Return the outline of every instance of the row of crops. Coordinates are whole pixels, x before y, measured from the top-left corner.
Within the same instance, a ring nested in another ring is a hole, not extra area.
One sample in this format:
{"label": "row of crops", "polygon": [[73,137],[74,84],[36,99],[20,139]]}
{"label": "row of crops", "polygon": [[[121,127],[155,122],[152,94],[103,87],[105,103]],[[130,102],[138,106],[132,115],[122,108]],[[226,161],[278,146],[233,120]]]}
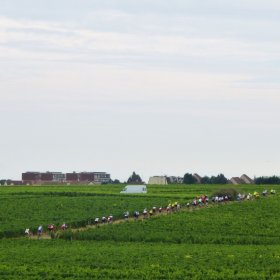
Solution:
{"label": "row of crops", "polygon": [[137,208],[142,209],[146,207],[150,207],[167,203],[167,199],[163,197],[148,197],[144,199],[143,197],[134,197],[115,195],[110,196],[106,195],[76,196],[60,196],[53,195],[21,196],[16,196],[2,200],[0,206],[0,228],[2,235],[8,237],[21,235],[27,227],[35,230],[41,223],[45,227],[50,223],[57,225],[67,222],[72,227],[82,227],[86,225],[94,218],[103,215],[109,216],[112,212],[116,218],[120,218],[123,214],[124,210],[135,211]]}
{"label": "row of crops", "polygon": [[[186,201],[192,198],[193,194],[189,193],[187,189],[180,186],[174,186],[174,194],[170,187],[166,188],[150,187],[148,195],[121,195],[120,192],[124,186],[107,185],[105,186],[53,186],[31,187],[4,187],[0,189],[0,237],[13,237],[22,235],[25,228],[29,228],[33,231],[37,230],[38,225],[42,225],[46,228],[48,224],[52,223],[58,226],[65,222],[72,227],[83,227],[90,221],[96,217],[100,216],[113,214],[115,218],[120,218],[125,210],[132,212],[137,209],[150,208],[154,206],[166,205],[168,201],[176,199],[180,202]],[[165,190],[161,193],[157,190],[159,189]]]}
{"label": "row of crops", "polygon": [[168,215],[152,217],[150,220],[141,220],[133,222],[129,222],[81,231],[66,231],[61,234],[61,238],[76,240],[112,240],[120,242],[153,242],[176,243],[211,244],[265,244],[269,245],[276,244],[280,244],[280,222],[277,214],[280,210],[280,205],[277,197],[268,197],[259,199],[252,201],[236,202],[232,204],[224,204],[202,209],[197,208],[192,211],[181,211]]}
{"label": "row of crops", "polygon": [[280,245],[269,246],[235,245],[195,244],[167,244],[163,242],[158,243],[116,242],[78,241],[72,242],[61,240],[42,240],[41,241],[2,239],[0,243],[0,278],[4,280],[21,279],[33,280],[38,279],[136,279],[250,279],[280,279]]}

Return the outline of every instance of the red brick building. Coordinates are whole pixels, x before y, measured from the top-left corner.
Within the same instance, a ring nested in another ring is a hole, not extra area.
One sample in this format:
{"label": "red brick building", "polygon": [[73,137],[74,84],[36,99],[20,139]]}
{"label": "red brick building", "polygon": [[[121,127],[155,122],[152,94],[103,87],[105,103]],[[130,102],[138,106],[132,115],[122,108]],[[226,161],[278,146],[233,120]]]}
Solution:
{"label": "red brick building", "polygon": [[28,184],[32,185],[33,184],[38,184],[41,180],[41,173],[39,172],[24,172],[26,173],[22,173],[22,180],[24,184]]}

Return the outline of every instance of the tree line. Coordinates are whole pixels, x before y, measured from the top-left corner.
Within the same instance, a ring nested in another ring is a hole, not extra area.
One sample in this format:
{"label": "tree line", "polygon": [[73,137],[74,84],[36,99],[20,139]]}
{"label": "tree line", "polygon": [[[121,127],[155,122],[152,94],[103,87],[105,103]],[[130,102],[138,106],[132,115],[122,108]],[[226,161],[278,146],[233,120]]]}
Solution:
{"label": "tree line", "polygon": [[[225,177],[225,175],[221,173],[216,176],[205,176],[198,180],[198,178],[194,175],[196,174],[186,173],[183,177],[183,184],[222,184],[220,185],[229,183],[229,179]],[[255,177],[254,180],[255,184],[260,185],[266,185],[264,184],[271,185],[275,185],[280,184],[280,177],[276,176],[272,176],[268,177],[263,176],[261,177]],[[140,184],[144,183],[140,176],[134,172],[132,174],[125,183],[136,184]],[[117,184],[121,182],[117,180],[116,180],[111,183],[113,183]]]}
{"label": "tree line", "polygon": [[280,183],[280,177],[276,176],[264,177],[263,175],[262,177],[258,177],[254,179],[255,183],[255,184],[260,185],[264,184],[275,185],[279,185]]}
{"label": "tree line", "polygon": [[[210,177],[206,176],[202,177],[200,181],[198,181],[196,177],[192,174],[190,173],[186,173],[183,178],[183,184],[195,184],[199,183],[204,184],[227,184],[229,180],[222,174],[220,174],[216,176],[212,176]],[[280,177],[278,176],[263,176],[259,177],[255,177],[254,180],[255,184],[260,185],[280,185]]]}
{"label": "tree line", "polygon": [[199,183],[204,184],[225,184],[229,181],[228,180],[223,174],[219,174],[216,176],[212,176],[210,177],[206,176],[202,177],[200,181],[197,180],[194,175],[190,173],[186,173],[183,178],[183,184],[195,184]]}

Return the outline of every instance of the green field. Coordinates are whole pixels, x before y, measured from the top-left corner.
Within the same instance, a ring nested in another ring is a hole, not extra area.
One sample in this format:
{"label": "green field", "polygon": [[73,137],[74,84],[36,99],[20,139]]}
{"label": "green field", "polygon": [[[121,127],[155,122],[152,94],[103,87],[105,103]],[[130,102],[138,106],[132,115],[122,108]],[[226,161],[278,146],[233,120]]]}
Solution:
{"label": "green field", "polygon": [[[278,216],[280,205],[278,195],[255,200],[218,205],[191,211],[182,210],[176,213],[157,216],[146,220],[132,221],[104,226],[81,231],[77,230],[65,233],[60,239],[44,240],[32,240],[21,236],[26,226],[36,228],[41,222],[44,226],[52,222],[58,224],[65,222],[71,224],[72,228],[84,226],[90,219],[99,216],[112,214],[119,218],[125,210],[133,211],[137,209],[141,211],[144,207],[165,206],[171,201],[177,201],[184,204],[199,194],[211,194],[221,186],[211,186],[195,185],[189,186],[175,185],[173,186],[148,186],[148,195],[120,195],[123,186],[66,186],[30,187],[2,187],[0,193],[0,230],[2,238],[0,240],[0,279],[280,279],[280,223]],[[266,186],[239,186],[241,192],[262,191]],[[280,187],[274,186],[278,193],[280,192]]]}

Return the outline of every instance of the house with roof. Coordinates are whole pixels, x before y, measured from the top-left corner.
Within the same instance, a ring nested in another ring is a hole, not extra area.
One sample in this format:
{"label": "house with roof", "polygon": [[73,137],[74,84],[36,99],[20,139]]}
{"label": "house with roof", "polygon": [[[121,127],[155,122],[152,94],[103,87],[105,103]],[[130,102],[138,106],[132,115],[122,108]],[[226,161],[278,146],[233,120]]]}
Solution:
{"label": "house with roof", "polygon": [[244,181],[238,177],[233,177],[229,180],[229,184],[230,183],[234,185],[244,184]]}
{"label": "house with roof", "polygon": [[153,176],[149,178],[148,184],[155,185],[167,185],[168,183],[168,178],[165,176]]}
{"label": "house with roof", "polygon": [[244,174],[239,178],[243,179],[241,180],[244,181],[245,184],[254,184],[254,180],[253,180],[248,176],[245,174]]}

